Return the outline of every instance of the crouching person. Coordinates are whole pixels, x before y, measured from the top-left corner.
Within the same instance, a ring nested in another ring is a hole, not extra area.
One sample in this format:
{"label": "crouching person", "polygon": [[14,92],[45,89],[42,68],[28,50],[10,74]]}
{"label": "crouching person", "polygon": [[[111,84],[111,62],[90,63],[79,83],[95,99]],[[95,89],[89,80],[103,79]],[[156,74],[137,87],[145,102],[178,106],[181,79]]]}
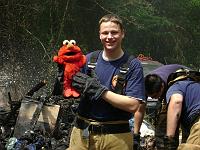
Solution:
{"label": "crouching person", "polygon": [[[183,71],[179,71],[170,75],[169,78],[173,79],[174,80],[170,80],[169,85],[171,85],[168,90],[166,94],[166,99],[168,104],[167,119],[167,128],[165,141],[165,145],[168,150],[170,145],[176,144],[175,142],[174,144],[174,139],[175,133],[179,126],[179,122],[183,127],[189,131],[189,135],[186,141],[186,143],[181,144],[178,146],[178,150],[195,150],[200,149],[200,85],[199,81],[195,81],[195,79],[193,75],[197,74],[200,78],[200,73],[198,72],[191,72],[191,76],[188,72],[184,73]],[[181,73],[183,73],[183,75],[179,76],[177,75]]]}
{"label": "crouching person", "polygon": [[102,18],[99,23],[99,36],[103,46],[103,50],[99,52],[94,69],[89,68],[89,62],[94,52],[87,54],[87,62],[82,71],[73,76],[72,86],[81,93],[80,103],[78,107],[76,119],[71,133],[69,150],[89,150],[87,149],[96,150],[133,150],[133,135],[129,127],[129,120],[132,116],[132,114],[136,112],[141,102],[145,99],[144,88],[143,70],[139,61],[136,57],[130,62],[128,71],[125,80],[125,84],[122,84],[123,89],[121,89],[122,93],[115,89],[120,81],[118,74],[120,70],[120,65],[128,60],[128,54],[122,50],[121,43],[125,33],[123,28],[121,19],[115,15],[110,14],[103,17]]}
{"label": "crouching person", "polygon": [[[177,70],[182,68],[189,69],[188,67],[178,64],[168,64],[170,65],[165,65],[161,66],[154,70],[149,73],[145,78],[145,88],[147,96],[157,99],[158,99],[155,119],[154,118],[155,124],[155,136],[156,148],[159,150],[164,150],[164,140],[166,129],[167,114],[166,103],[166,93],[168,88],[167,81],[169,75]],[[173,145],[175,149],[178,145],[178,132],[176,135],[176,139],[174,139],[176,145]]]}

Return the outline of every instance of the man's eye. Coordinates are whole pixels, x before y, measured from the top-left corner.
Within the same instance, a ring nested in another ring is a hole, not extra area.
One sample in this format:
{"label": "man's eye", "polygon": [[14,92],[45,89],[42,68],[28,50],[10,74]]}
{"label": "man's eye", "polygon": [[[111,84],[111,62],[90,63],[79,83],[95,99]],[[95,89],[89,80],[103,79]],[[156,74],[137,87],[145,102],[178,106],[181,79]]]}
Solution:
{"label": "man's eye", "polygon": [[116,31],[111,32],[112,35],[115,35],[119,33]]}
{"label": "man's eye", "polygon": [[100,34],[104,35],[108,35],[108,32],[103,32]]}

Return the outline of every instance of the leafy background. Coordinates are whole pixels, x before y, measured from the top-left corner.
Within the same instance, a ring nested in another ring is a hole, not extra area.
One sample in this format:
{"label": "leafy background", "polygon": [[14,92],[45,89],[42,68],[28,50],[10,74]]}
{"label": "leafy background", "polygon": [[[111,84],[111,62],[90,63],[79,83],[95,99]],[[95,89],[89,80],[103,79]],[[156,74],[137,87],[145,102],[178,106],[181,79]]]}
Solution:
{"label": "leafy background", "polygon": [[47,88],[44,89],[45,92],[51,93],[56,73],[57,68],[56,64],[52,62],[52,58],[56,53],[64,39],[75,39],[85,54],[96,49],[101,49],[101,46],[98,35],[98,20],[104,15],[108,13],[113,13],[118,15],[123,19],[126,31],[126,36],[123,45],[124,49],[135,55],[143,54],[152,58],[165,64],[178,63],[186,65],[195,69],[200,69],[200,63],[199,59],[200,55],[200,1],[198,0],[114,0],[65,0],[34,0],[30,1],[26,0],[1,0],[0,3],[0,66],[0,85],[10,85],[5,88],[13,88],[12,96],[16,99],[20,97],[41,80],[47,80]]}

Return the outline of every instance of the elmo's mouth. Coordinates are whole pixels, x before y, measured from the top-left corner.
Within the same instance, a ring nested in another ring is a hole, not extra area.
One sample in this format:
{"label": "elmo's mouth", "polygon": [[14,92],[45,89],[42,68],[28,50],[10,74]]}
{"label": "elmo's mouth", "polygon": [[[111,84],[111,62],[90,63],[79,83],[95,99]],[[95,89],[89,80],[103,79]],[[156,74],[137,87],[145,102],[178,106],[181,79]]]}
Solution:
{"label": "elmo's mouth", "polygon": [[69,56],[72,56],[77,54],[77,52],[68,52],[63,55]]}

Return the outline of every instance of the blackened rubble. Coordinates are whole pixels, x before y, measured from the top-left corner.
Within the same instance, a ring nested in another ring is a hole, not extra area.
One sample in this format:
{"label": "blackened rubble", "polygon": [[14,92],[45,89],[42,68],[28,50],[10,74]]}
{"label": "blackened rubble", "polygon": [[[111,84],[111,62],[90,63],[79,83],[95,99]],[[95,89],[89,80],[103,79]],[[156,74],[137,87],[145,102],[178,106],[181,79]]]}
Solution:
{"label": "blackened rubble", "polygon": [[[39,150],[43,148],[50,150],[60,150],[68,148],[70,130],[73,125],[73,121],[74,119],[76,108],[78,105],[79,99],[69,98],[65,99],[61,96],[53,96],[47,97],[48,94],[42,95],[38,97],[34,97],[34,93],[44,86],[46,84],[42,81],[35,86],[21,99],[16,101],[12,101],[11,96],[9,102],[10,109],[6,110],[2,107],[0,107],[0,127],[1,125],[0,134],[0,150],[23,149]],[[19,112],[23,106],[23,103],[25,100],[30,102],[30,105],[35,105],[34,101],[42,102],[40,100],[45,98],[44,103],[41,108],[43,108],[39,112],[42,112],[44,107],[54,106],[55,105],[59,105],[59,113],[56,119],[55,126],[52,131],[44,129],[48,126],[49,122],[44,120],[41,123],[38,118],[37,113],[33,115],[32,118],[25,118],[31,122],[35,122],[34,124],[30,124],[30,126],[26,126],[26,130],[21,133],[18,130],[17,126],[23,125],[19,123],[20,114],[26,114],[27,112]],[[43,127],[39,126],[43,123]],[[13,135],[19,135],[16,137]]]}

